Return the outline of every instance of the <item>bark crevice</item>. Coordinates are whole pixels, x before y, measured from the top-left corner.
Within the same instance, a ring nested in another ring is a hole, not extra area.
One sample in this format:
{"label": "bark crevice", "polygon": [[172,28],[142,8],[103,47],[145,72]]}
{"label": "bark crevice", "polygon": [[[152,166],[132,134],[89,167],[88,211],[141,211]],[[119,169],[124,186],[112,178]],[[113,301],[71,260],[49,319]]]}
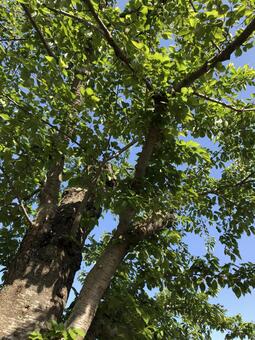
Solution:
{"label": "bark crevice", "polygon": [[[77,210],[86,193],[84,189],[71,188],[64,194],[59,206],[56,211],[55,215],[46,229],[42,228],[38,230],[35,228],[29,229],[7,274],[5,280],[5,284],[0,293],[0,337],[4,339],[25,339],[27,333],[37,329],[43,329],[51,319],[59,320],[62,315],[67,298],[72,285],[75,273],[80,267],[82,250],[84,238],[81,229],[77,232],[76,236],[71,238],[69,234]],[[12,301],[16,301],[14,306]]]}

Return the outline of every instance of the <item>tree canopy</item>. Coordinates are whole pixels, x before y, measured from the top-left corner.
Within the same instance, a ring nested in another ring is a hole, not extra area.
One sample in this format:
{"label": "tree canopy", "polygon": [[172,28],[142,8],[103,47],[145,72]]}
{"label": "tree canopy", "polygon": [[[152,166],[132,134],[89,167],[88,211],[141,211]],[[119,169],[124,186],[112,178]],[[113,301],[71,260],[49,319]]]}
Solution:
{"label": "tree canopy", "polygon": [[[3,269],[3,287],[14,285],[15,280],[37,288],[32,292],[48,289],[48,284],[40,279],[44,269],[28,273],[30,260],[47,262],[57,280],[58,270],[52,269],[54,260],[59,261],[62,255],[54,247],[66,251],[72,248],[70,259],[81,253],[88,272],[81,272],[82,290],[69,308],[57,315],[48,330],[36,323],[17,325],[19,332],[33,330],[30,339],[79,339],[84,337],[74,329],[82,330],[88,339],[209,339],[213,329],[226,332],[226,339],[255,337],[255,324],[242,321],[241,316],[229,317],[222,306],[210,303],[210,297],[216,296],[220,288],[229,287],[239,297],[250,292],[255,285],[254,263],[242,263],[238,243],[242,235],[254,236],[255,126],[254,95],[246,92],[247,88],[255,85],[255,69],[248,65],[236,67],[232,57],[239,57],[254,46],[254,1],[186,0],[130,0],[122,11],[114,1],[68,0],[48,1],[3,0],[0,6],[0,88],[0,263]],[[111,212],[120,223],[97,242],[93,231],[101,214]],[[203,256],[192,256],[184,238],[191,233],[205,237],[206,250]],[[214,253],[215,242],[223,244],[226,257],[223,263]],[[0,305],[6,303],[6,296],[0,294]],[[71,287],[70,278],[63,308]],[[69,204],[74,197],[78,206]],[[13,335],[13,329],[2,335]],[[8,328],[6,320],[0,328]],[[39,250],[48,248],[41,256]],[[64,268],[66,260],[58,268]],[[40,284],[33,281],[36,276]]]}

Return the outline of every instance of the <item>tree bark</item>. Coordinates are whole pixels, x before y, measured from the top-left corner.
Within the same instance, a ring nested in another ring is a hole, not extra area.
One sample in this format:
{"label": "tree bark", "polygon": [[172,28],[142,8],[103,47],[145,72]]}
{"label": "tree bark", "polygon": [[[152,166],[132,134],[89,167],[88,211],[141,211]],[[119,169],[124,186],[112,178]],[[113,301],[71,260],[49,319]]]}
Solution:
{"label": "tree bark", "polygon": [[[86,334],[90,327],[101,299],[110,284],[111,280],[115,273],[119,265],[130,249],[146,238],[154,234],[159,230],[164,228],[173,222],[174,218],[172,214],[167,214],[163,217],[153,216],[152,220],[147,221],[142,225],[132,226],[124,232],[122,232],[123,228],[118,227],[116,232],[98,261],[86,278],[85,283],[82,289],[79,297],[75,304],[70,316],[67,322],[67,326],[77,328],[83,330]],[[83,338],[78,336],[77,340]]]}
{"label": "tree bark", "polygon": [[[110,283],[111,280],[123,258],[127,253],[129,248],[132,243],[129,235],[134,229],[131,224],[136,212],[134,208],[127,205],[120,214],[119,219],[119,223],[116,232],[99,259],[86,278],[85,282],[78,299],[67,321],[67,326],[83,330],[86,334],[92,322],[101,299]],[[160,139],[160,129],[157,122],[152,119],[149,129],[136,165],[134,177],[131,185],[136,194],[140,191],[145,173],[148,166],[154,150]],[[164,113],[167,107],[167,102],[162,103],[162,96],[155,96],[155,111],[160,119],[161,113]]]}
{"label": "tree bark", "polygon": [[36,225],[28,231],[13,262],[10,267],[7,274],[4,287],[0,292],[0,339],[27,339],[27,333],[32,331],[37,328],[42,330],[50,320],[54,319],[58,320],[61,316],[76,272],[80,266],[83,237],[80,231],[75,238],[70,238],[69,232],[72,227],[76,212],[79,207],[80,203],[84,198],[85,190],[72,188],[65,192],[59,206],[56,210],[55,216],[48,219],[42,227]]}

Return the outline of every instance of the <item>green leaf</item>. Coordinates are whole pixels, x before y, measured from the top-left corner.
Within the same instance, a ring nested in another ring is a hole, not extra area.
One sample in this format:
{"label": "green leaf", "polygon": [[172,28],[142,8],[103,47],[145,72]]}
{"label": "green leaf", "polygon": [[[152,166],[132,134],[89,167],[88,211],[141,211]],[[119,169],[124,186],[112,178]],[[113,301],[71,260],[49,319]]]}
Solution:
{"label": "green leaf", "polygon": [[68,68],[68,65],[60,56],[59,61],[59,66],[62,68]]}
{"label": "green leaf", "polygon": [[4,120],[6,121],[10,120],[10,116],[6,114],[2,113],[0,113],[0,117]]}
{"label": "green leaf", "polygon": [[143,42],[138,42],[134,40],[131,41],[134,46],[138,49],[142,49],[144,45]]}
{"label": "green leaf", "polygon": [[46,60],[47,60],[51,63],[55,62],[55,61],[54,57],[47,55],[45,56]]}
{"label": "green leaf", "polygon": [[94,94],[94,90],[91,88],[89,87],[85,89],[85,93],[89,96],[95,95]]}

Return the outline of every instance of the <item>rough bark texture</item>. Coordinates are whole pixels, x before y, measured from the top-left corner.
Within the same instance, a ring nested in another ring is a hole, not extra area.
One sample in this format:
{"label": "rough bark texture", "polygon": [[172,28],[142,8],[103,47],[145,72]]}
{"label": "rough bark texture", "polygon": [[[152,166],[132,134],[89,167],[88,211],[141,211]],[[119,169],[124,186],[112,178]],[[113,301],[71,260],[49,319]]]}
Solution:
{"label": "rough bark texture", "polygon": [[58,320],[61,315],[71,287],[75,273],[79,268],[81,260],[81,255],[82,239],[81,234],[77,234],[76,238],[72,239],[69,236],[69,231],[72,226],[76,211],[85,194],[84,190],[74,188],[64,193],[62,200],[52,220],[47,220],[47,228],[39,228],[35,227],[29,230],[23,240],[17,255],[10,267],[5,281],[5,285],[0,294],[0,339],[27,339],[26,334],[37,327],[41,328],[45,327],[45,323],[53,318]]}

